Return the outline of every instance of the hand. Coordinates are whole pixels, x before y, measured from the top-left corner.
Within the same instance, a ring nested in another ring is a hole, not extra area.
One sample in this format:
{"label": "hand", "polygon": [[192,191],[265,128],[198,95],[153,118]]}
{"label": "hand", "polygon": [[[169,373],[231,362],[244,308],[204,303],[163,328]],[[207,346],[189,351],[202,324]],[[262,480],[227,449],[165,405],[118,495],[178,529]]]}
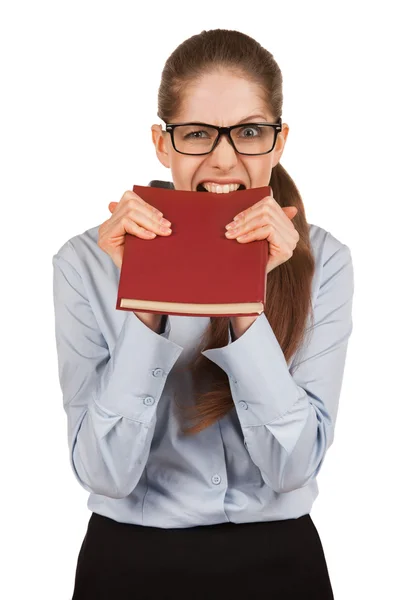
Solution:
{"label": "hand", "polygon": [[101,249],[108,253],[117,267],[121,269],[125,239],[125,234],[129,233],[143,239],[152,239],[156,237],[156,234],[169,235],[171,231],[162,231],[162,224],[171,226],[170,222],[162,219],[163,215],[160,211],[146,202],[135,193],[130,191],[126,191],[119,202],[110,202],[108,206],[112,216],[99,226],[98,240],[98,244]]}
{"label": "hand", "polygon": [[[122,264],[125,240],[125,234],[129,233],[143,239],[154,239],[156,234],[167,235],[171,234],[171,229],[162,229],[162,225],[172,225],[169,221],[162,218],[163,214],[157,209],[146,202],[135,193],[131,191],[126,191],[119,202],[110,202],[108,206],[112,216],[99,226],[98,243],[99,247],[110,255],[115,265],[120,269]],[[160,314],[133,311],[140,320],[154,331],[158,332],[162,317]]]}
{"label": "hand", "polygon": [[[256,240],[268,239],[269,253],[267,264],[267,273],[290,258],[300,237],[291,220],[297,213],[297,208],[293,206],[287,207],[281,207],[272,196],[267,196],[235,217],[231,223],[226,226],[227,230],[226,235],[229,239],[237,239],[239,243],[245,243]],[[236,338],[240,337],[252,324],[259,316],[230,317],[234,334]]]}
{"label": "hand", "polygon": [[297,213],[297,208],[293,206],[281,208],[272,196],[267,196],[235,217],[233,221],[225,227],[227,228],[226,236],[232,239],[236,238],[239,243],[247,243],[251,241],[267,239],[269,243],[269,255],[267,263],[267,273],[290,258],[293,254],[295,248],[300,237],[291,220]]}

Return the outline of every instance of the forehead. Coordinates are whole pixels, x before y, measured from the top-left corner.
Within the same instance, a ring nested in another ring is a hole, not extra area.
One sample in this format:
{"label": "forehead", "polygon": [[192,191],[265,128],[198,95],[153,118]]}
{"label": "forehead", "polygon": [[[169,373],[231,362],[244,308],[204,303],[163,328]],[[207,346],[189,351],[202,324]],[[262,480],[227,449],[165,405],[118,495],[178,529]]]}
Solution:
{"label": "forehead", "polygon": [[196,121],[210,123],[225,126],[241,121],[249,115],[258,114],[268,121],[270,117],[263,101],[261,88],[253,82],[227,72],[218,72],[202,76],[202,78],[192,83],[185,88],[184,97],[180,113],[175,119],[183,122]]}

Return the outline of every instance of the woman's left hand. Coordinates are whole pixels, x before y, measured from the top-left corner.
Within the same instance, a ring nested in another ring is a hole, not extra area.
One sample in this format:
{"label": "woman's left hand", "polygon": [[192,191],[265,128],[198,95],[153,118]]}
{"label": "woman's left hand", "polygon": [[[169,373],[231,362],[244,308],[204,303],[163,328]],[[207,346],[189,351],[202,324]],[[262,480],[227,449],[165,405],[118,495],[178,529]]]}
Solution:
{"label": "woman's left hand", "polygon": [[267,273],[290,258],[299,240],[299,235],[291,220],[297,213],[297,208],[293,206],[285,207],[281,207],[272,196],[267,196],[235,217],[233,221],[226,226],[227,231],[225,235],[230,239],[236,238],[239,243],[247,243],[251,241],[267,239],[269,243],[269,253],[267,265]]}
{"label": "woman's left hand", "polygon": [[[240,243],[246,243],[250,241],[268,239],[269,253],[267,264],[267,273],[291,257],[300,237],[291,220],[297,213],[297,208],[293,206],[281,207],[272,196],[267,196],[252,206],[236,216],[232,222],[226,226],[227,231],[225,235],[230,239],[236,239]],[[236,338],[240,337],[258,317],[254,316],[236,316],[230,318],[234,334]]]}

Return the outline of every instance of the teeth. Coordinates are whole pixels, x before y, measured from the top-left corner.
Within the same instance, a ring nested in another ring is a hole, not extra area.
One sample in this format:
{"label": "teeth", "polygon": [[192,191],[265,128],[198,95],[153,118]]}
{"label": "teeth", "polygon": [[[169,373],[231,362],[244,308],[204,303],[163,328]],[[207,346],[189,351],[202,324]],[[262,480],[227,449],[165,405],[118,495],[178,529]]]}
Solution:
{"label": "teeth", "polygon": [[228,193],[234,191],[235,191],[240,187],[240,183],[235,183],[220,185],[210,182],[203,182],[202,184],[204,187],[208,192],[219,193]]}

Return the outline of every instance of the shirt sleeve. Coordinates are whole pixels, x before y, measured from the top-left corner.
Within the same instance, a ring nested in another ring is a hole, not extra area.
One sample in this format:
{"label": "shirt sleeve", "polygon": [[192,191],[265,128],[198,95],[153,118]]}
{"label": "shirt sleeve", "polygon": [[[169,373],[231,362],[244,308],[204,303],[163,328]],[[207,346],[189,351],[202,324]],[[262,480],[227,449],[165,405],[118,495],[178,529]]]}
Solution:
{"label": "shirt sleeve", "polygon": [[307,343],[297,352],[290,369],[265,313],[261,314],[239,338],[233,341],[232,332],[227,346],[201,351],[205,356],[214,362],[227,373],[233,400],[244,437],[244,442],[253,461],[259,468],[264,481],[276,492],[287,492],[303,487],[316,477],[322,465],[328,448],[332,445],[349,338],[352,331],[352,306],[354,283],[352,260],[349,248],[343,243],[324,264],[323,273],[314,308],[315,321],[306,331]]}
{"label": "shirt sleeve", "polygon": [[164,319],[165,331],[159,334],[150,329],[133,312],[129,311],[111,353],[101,332],[87,297],[79,269],[73,259],[74,249],[67,243],[62,257],[60,252],[53,256],[53,287],[55,326],[59,378],[68,424],[68,443],[71,466],[78,481],[87,491],[115,498],[122,498],[130,494],[139,481],[147,461],[155,429],[157,404],[162,394],[167,377],[183,348],[168,339],[170,331],[169,319]]}

